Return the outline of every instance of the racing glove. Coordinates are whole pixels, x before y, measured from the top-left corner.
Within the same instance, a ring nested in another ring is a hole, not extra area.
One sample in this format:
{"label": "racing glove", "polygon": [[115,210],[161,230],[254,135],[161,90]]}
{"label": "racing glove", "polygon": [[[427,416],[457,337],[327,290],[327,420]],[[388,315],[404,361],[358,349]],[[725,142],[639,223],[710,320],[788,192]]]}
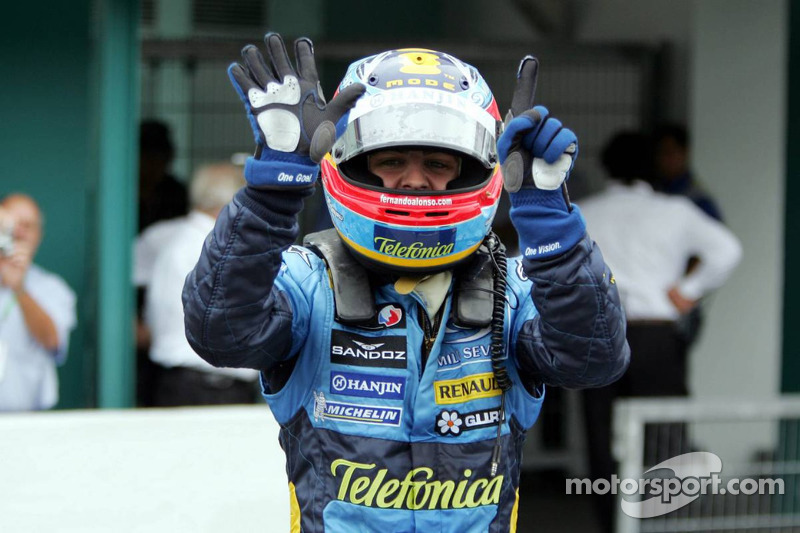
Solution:
{"label": "racing glove", "polygon": [[322,93],[314,57],[313,43],[308,38],[300,38],[295,41],[296,70],[290,61],[282,37],[276,33],[268,33],[264,38],[269,59],[268,64],[256,46],[248,45],[242,51],[244,65],[233,63],[228,68],[229,77],[245,107],[253,131],[256,144],[255,155],[247,160],[244,173],[248,185],[261,189],[309,188],[316,181],[318,174],[318,163],[331,148],[336,136],[335,124],[355,103],[365,90],[364,85],[354,84],[341,91],[333,101],[327,104]]}
{"label": "racing glove", "polygon": [[578,153],[578,144],[576,135],[551,116],[544,106],[533,107],[538,73],[538,62],[533,56],[526,56],[520,63],[515,90],[503,133],[498,141],[498,154],[503,167],[505,186],[511,201],[511,219],[519,235],[520,250],[525,258],[533,260],[545,259],[562,254],[579,242],[585,233],[585,224],[578,208],[570,203],[566,187],[566,183]]}

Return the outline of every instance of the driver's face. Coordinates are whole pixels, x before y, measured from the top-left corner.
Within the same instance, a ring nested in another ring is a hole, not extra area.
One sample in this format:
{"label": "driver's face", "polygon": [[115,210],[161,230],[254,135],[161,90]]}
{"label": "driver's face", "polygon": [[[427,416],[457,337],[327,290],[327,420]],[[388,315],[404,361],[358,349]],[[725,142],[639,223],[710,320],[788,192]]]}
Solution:
{"label": "driver's face", "polygon": [[460,158],[447,152],[433,152],[418,150],[383,150],[369,155],[368,166],[370,171],[382,179],[384,187],[394,189],[415,191],[419,190],[442,191],[446,189],[447,183],[459,176]]}

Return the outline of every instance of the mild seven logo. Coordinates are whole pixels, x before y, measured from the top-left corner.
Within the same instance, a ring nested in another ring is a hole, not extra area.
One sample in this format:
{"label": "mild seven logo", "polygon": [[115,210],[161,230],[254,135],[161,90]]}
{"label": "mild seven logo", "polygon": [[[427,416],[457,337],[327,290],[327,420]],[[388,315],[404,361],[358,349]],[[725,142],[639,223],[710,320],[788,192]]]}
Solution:
{"label": "mild seven logo", "polygon": [[375,225],[373,240],[374,249],[383,254],[404,259],[428,259],[442,257],[453,253],[455,245],[456,228],[430,231],[405,231]]}

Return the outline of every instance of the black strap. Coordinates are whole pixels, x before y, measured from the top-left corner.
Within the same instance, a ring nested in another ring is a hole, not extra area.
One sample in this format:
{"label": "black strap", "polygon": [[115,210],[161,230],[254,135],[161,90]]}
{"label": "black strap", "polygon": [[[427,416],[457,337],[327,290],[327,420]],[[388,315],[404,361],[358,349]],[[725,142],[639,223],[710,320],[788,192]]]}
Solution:
{"label": "black strap", "polygon": [[376,312],[375,300],[366,269],[349,253],[335,229],[330,229],[307,235],[304,239],[304,245],[312,250],[325,260],[332,279],[335,305],[337,318],[340,322],[354,324],[366,321],[372,318]]}
{"label": "black strap", "polygon": [[490,255],[486,252],[482,246],[466,267],[458,272],[454,294],[453,317],[456,324],[463,327],[481,328],[489,326],[492,322],[493,304],[495,296],[493,290],[494,269]]}
{"label": "black strap", "polygon": [[[357,324],[370,320],[377,313],[373,291],[369,282],[369,273],[349,252],[335,229],[330,229],[307,235],[304,239],[304,246],[308,247],[325,260],[332,279],[337,321],[348,324]],[[494,297],[493,290],[494,268],[490,255],[482,246],[469,263],[457,273],[454,295],[453,318],[458,326],[476,328],[488,327],[492,320]]]}

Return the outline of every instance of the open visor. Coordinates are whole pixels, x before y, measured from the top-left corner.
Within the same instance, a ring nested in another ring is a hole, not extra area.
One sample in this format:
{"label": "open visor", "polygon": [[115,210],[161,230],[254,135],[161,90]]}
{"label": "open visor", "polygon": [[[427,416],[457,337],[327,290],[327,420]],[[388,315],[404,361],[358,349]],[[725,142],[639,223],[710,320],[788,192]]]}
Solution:
{"label": "open visor", "polygon": [[360,99],[351,111],[345,132],[336,142],[332,150],[333,159],[337,164],[348,161],[359,154],[393,147],[426,146],[455,151],[472,157],[488,169],[493,167],[497,162],[495,133],[496,123],[493,117],[482,108],[463,97],[437,90],[408,88],[404,89],[395,89]]}

